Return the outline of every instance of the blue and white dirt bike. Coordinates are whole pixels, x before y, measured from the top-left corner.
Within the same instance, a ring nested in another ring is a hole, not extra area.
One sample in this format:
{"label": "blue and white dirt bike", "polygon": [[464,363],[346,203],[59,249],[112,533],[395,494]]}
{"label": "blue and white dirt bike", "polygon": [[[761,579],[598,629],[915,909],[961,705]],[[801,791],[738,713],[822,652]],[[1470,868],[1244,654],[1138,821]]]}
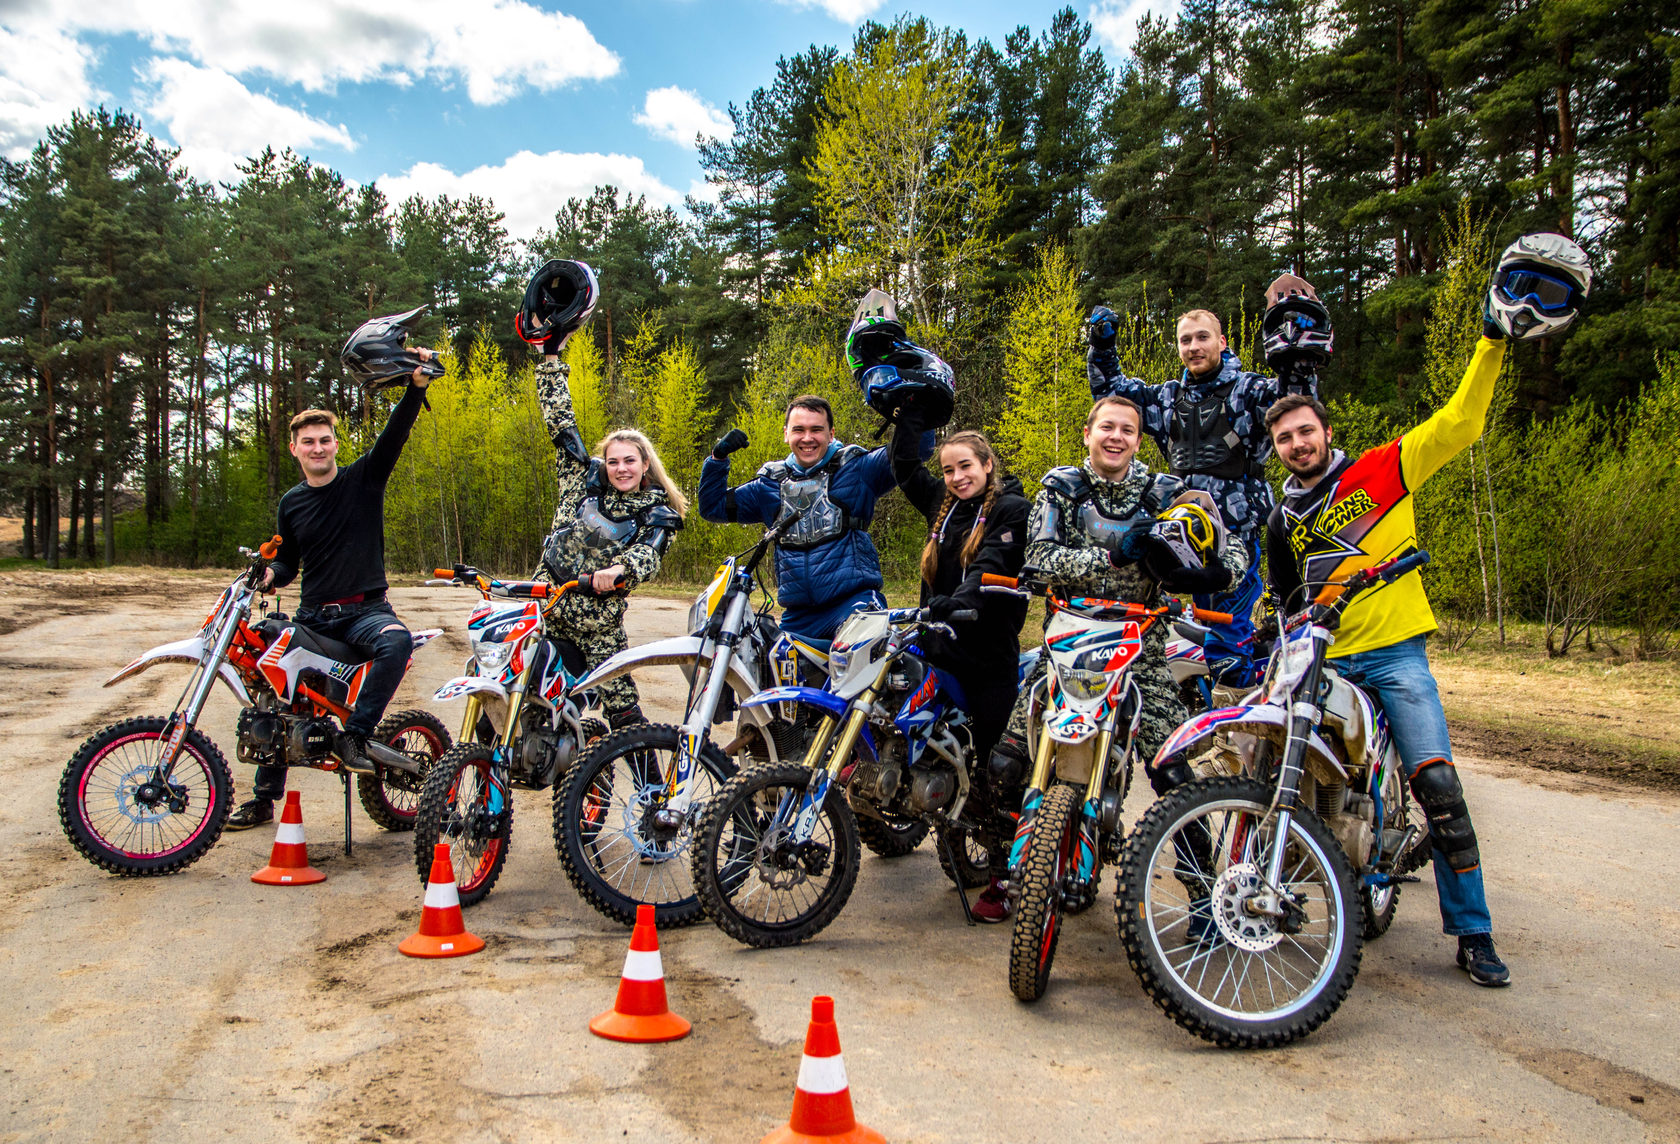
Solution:
{"label": "blue and white dirt bike", "polygon": [[[939,832],[942,865],[959,888],[984,884],[987,874],[984,819],[969,814],[974,775],[970,726],[956,679],[920,659],[915,640],[924,631],[952,632],[921,609],[857,612],[843,623],[831,646],[827,687],[773,687],[746,701],[749,708],[795,702],[821,716],[803,761],[762,764],[745,769],[724,785],[702,814],[692,855],[692,879],[709,918],[736,940],[761,948],[792,945],[818,934],[840,913],[854,888],[860,859],[859,818],[891,823],[921,822]],[[973,611],[952,618],[974,619]]]}
{"label": "blue and white dirt bike", "polygon": [[1288,618],[1279,611],[1280,629],[1261,685],[1239,705],[1212,710],[1188,720],[1165,741],[1157,757],[1198,756],[1199,778],[1170,791],[1148,810],[1127,840],[1120,860],[1116,907],[1121,940],[1147,994],[1183,1028],[1224,1047],[1264,1047],[1288,1043],[1312,1032],[1341,1005],[1358,971],[1362,940],[1379,937],[1392,922],[1401,886],[1431,855],[1427,820],[1409,793],[1385,714],[1370,695],[1340,676],[1327,656],[1342,612],[1362,592],[1418,569],[1429,556],[1414,551],[1324,586],[1317,600]]}

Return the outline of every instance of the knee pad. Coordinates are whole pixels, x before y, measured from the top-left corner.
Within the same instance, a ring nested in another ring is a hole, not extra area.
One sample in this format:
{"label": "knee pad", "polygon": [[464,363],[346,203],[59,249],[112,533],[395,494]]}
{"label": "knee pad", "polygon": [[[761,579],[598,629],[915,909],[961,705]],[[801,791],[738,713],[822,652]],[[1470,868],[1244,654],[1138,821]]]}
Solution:
{"label": "knee pad", "polygon": [[1422,764],[1410,781],[1411,790],[1424,810],[1429,821],[1433,846],[1442,851],[1450,869],[1457,873],[1466,873],[1479,867],[1479,848],[1459,777],[1451,763],[1441,758]]}
{"label": "knee pad", "polygon": [[1006,732],[995,746],[988,761],[988,776],[994,790],[1005,791],[1011,789],[1024,779],[1030,761],[1024,743],[1015,735]]}
{"label": "knee pad", "polygon": [[633,705],[627,709],[617,712],[608,714],[608,722],[611,729],[615,730],[647,722],[639,705]]}
{"label": "knee pad", "polygon": [[384,629],[378,633],[373,642],[375,658],[396,657],[400,655],[406,659],[413,652],[413,643],[412,636],[406,628]]}
{"label": "knee pad", "polygon": [[1159,766],[1148,766],[1146,771],[1153,790],[1158,795],[1163,795],[1176,787],[1194,779],[1194,772],[1181,753],[1172,756]]}

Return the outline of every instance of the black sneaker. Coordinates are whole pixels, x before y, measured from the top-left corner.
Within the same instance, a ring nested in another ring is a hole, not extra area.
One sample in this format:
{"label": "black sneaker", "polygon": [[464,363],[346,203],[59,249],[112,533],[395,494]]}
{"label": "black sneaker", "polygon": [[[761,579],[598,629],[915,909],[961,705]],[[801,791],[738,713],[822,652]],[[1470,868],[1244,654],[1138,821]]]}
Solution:
{"label": "black sneaker", "polygon": [[375,766],[366,753],[366,736],[355,732],[342,731],[335,738],[335,753],[345,768],[351,772],[372,774]]}
{"label": "black sneaker", "polygon": [[1491,934],[1460,936],[1456,958],[1458,966],[1466,971],[1476,984],[1488,987],[1504,987],[1510,983],[1509,969],[1495,951]]}
{"label": "black sneaker", "polygon": [[241,831],[271,822],[275,816],[271,799],[255,798],[244,803],[231,812],[225,824],[225,829],[231,831]]}

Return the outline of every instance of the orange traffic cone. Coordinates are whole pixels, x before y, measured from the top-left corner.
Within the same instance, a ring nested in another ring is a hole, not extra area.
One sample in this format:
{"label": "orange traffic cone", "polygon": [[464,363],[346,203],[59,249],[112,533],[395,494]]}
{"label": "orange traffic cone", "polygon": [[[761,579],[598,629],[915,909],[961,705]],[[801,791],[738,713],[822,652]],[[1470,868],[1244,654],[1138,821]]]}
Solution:
{"label": "orange traffic cone", "polygon": [[885,1139],[880,1133],[858,1124],[855,1119],[834,1018],[834,1002],[831,997],[819,996],[812,999],[812,1011],[789,1123],[762,1138],[759,1144],[885,1144]]}
{"label": "orange traffic cone", "polygon": [[251,876],[251,882],[267,885],[307,885],[321,883],[327,876],[309,865],[302,823],[299,791],[288,791],[272,849],[269,864]]}
{"label": "orange traffic cone", "polygon": [[448,843],[439,843],[434,846],[434,855],[425,893],[422,914],[418,931],[398,944],[399,951],[408,956],[426,958],[447,958],[475,953],[486,947],[483,940],[465,930]]}
{"label": "orange traffic cone", "polygon": [[594,1018],[589,1025],[590,1031],[603,1038],[632,1043],[657,1043],[681,1039],[691,1031],[691,1022],[669,1011],[654,918],[654,906],[644,903],[637,906],[637,918],[628,950],[614,1007]]}

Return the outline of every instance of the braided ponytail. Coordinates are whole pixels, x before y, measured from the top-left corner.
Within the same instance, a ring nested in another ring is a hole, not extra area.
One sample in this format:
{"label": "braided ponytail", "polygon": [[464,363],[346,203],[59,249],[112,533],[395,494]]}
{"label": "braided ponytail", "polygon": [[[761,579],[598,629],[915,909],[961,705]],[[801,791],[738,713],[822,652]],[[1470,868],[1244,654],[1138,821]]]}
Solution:
{"label": "braided ponytail", "polygon": [[943,535],[944,525],[955,505],[958,497],[948,489],[930,528],[928,539],[921,555],[920,566],[921,575],[925,583],[931,586],[937,573],[939,561],[939,545]]}

